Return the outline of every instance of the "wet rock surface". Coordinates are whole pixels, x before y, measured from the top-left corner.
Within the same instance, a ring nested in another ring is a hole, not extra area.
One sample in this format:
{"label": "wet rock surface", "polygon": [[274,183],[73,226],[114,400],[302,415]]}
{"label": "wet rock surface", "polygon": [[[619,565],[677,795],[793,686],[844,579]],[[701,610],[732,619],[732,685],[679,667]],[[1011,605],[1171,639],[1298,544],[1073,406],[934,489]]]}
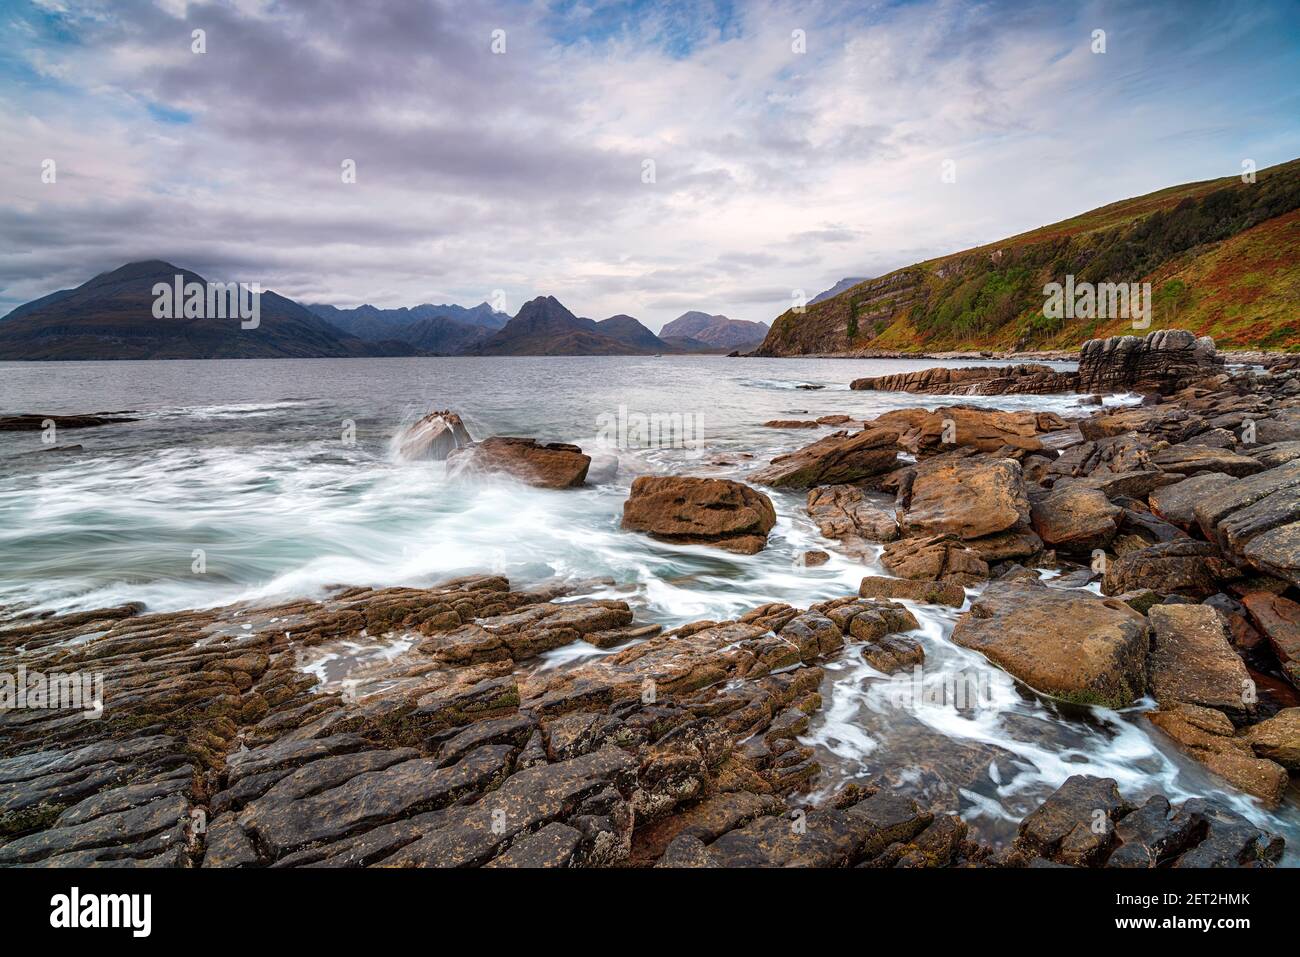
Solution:
{"label": "wet rock surface", "polygon": [[506,474],[534,486],[553,489],[579,487],[585,482],[591,460],[578,446],[560,443],[542,444],[530,438],[496,436],[464,447],[451,450],[448,456],[449,464],[459,470]]}
{"label": "wet rock surface", "polygon": [[706,544],[745,554],[752,554],[762,549],[776,521],[776,514],[770,499],[766,495],[738,482],[719,479],[666,476],[642,476],[633,481],[629,497],[623,506],[623,527],[648,533],[657,538],[684,544]]}
{"label": "wet rock surface", "polygon": [[897,433],[883,429],[865,429],[856,433],[840,431],[791,453],[774,458],[768,467],[752,474],[749,479],[754,483],[778,488],[805,489],[817,486],[852,483],[878,475],[894,467],[897,461]]}

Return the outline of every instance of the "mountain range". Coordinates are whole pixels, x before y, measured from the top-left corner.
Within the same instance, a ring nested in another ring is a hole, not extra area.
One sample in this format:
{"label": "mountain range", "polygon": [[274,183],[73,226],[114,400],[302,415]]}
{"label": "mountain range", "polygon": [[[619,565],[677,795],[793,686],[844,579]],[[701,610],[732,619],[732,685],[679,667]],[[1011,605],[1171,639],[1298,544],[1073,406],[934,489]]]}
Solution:
{"label": "mountain range", "polygon": [[[719,353],[756,347],[767,333],[767,325],[690,312],[673,322],[680,334],[659,337],[632,316],[618,315],[599,321],[575,316],[553,297],[539,297],[525,304],[513,319],[483,303],[473,307],[425,304],[409,308],[383,309],[368,305],[345,309],[322,303],[305,306],[270,291],[261,293],[257,328],[244,328],[238,319],[155,318],[155,287],[207,283],[201,275],[158,259],[130,264],[99,275],[73,289],[61,290],[18,307],[0,320],[0,360],[218,358],[282,358],[437,355],[631,355]],[[679,331],[683,329],[699,331],[699,339]]]}
{"label": "mountain range", "polygon": [[160,261],[135,262],[99,275],[73,289],[64,289],[20,306],[0,320],[0,359],[55,360],[219,358],[295,358],[411,355],[416,351],[406,343],[390,341],[367,342],[334,326],[296,302],[269,291],[261,293],[257,328],[243,328],[240,319],[154,318],[156,284],[172,286],[179,275],[183,283],[206,283],[197,273]]}
{"label": "mountain range", "polygon": [[1300,159],[1255,173],[1175,186],[1109,205],[1010,238],[912,265],[878,277],[859,281],[845,280],[810,302],[802,313],[791,310],[776,319],[757,356],[842,355],[940,350],[1023,350],[1072,348],[1089,339],[1133,332],[1132,317],[1049,318],[1044,291],[1050,283],[1151,283],[1150,329],[1178,327],[1214,337],[1220,347],[1300,349]]}

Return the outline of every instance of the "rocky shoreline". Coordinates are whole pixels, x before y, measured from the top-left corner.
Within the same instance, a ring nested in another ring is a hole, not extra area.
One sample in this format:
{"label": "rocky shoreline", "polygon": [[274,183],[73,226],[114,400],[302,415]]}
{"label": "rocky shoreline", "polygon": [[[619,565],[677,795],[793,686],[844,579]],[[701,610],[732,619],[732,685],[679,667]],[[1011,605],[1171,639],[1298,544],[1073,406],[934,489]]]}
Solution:
{"label": "rocky shoreline", "polygon": [[[1280,860],[1284,843],[1217,800],[1125,796],[1111,779],[1074,775],[1021,821],[1014,841],[983,843],[951,807],[906,795],[883,778],[847,784],[818,802],[809,799],[821,771],[814,749],[799,740],[822,707],[826,666],[853,657],[888,675],[925,666],[914,605],[949,608],[957,617],[950,641],[982,655],[1035,694],[1074,706],[1127,707],[1151,698],[1150,729],[1234,790],[1276,807],[1300,763],[1300,377],[1281,360],[1265,373],[1228,366],[1203,339],[1163,332],[1136,345],[1084,346],[1094,371],[1074,374],[1087,391],[1142,391],[1142,405],[1101,405],[1082,418],[961,406],[896,410],[864,422],[842,417],[772,426],[835,430],[734,480],[687,476],[638,477],[622,512],[625,533],[749,554],[764,549],[776,515],[766,489],[797,491],[822,534],[849,558],[880,561],[889,577],[865,572],[857,593],[805,606],[765,603],[729,621],[697,621],[668,630],[636,616],[623,600],[566,598],[578,585],[517,589],[501,575],[468,576],[427,588],[333,588],[325,598],[160,614],[134,605],[50,617],[0,609],[0,672],[100,676],[99,715],[35,706],[0,711],[0,866],[292,867],[297,866],[620,866],[1119,867],[1268,866]],[[501,472],[561,494],[585,481],[590,458],[577,447],[498,435],[475,442],[453,411],[422,418],[399,445],[405,456],[443,458],[456,470]],[[543,653],[575,645],[608,652],[560,669],[538,666]]]}

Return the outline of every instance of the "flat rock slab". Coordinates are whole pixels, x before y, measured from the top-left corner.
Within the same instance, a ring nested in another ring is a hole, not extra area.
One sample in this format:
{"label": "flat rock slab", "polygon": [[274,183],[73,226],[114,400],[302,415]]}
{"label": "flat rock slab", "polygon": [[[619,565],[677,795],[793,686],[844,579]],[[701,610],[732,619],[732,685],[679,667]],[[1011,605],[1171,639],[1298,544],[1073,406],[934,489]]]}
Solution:
{"label": "flat rock slab", "polygon": [[1144,690],[1148,630],[1146,619],[1118,600],[1098,598],[1090,592],[1011,582],[993,582],[961,618],[952,631],[953,642],[980,652],[1000,667],[1041,693],[1073,702],[1120,708],[1129,704]]}
{"label": "flat rock slab", "polygon": [[1165,708],[1181,702],[1215,708],[1244,717],[1249,707],[1247,700],[1251,695],[1251,682],[1244,663],[1233,649],[1219,614],[1209,605],[1176,604],[1153,606],[1147,614],[1152,628],[1151,653],[1148,662],[1149,689],[1160,705]]}

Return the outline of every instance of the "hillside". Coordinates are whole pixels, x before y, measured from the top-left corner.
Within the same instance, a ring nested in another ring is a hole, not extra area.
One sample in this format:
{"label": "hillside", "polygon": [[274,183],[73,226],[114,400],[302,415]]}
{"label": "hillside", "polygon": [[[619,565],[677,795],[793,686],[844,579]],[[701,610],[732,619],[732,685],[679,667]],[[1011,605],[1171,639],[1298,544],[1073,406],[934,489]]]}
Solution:
{"label": "hillside", "polygon": [[469,349],[467,355],[629,355],[644,354],[647,350],[624,340],[631,330],[627,324],[617,320],[631,317],[614,317],[606,330],[616,332],[621,338],[601,331],[601,324],[591,319],[577,317],[552,296],[531,299],[500,331]]}
{"label": "hillside", "polygon": [[97,276],[74,289],[63,290],[19,307],[0,320],[0,360],[59,360],[336,357],[413,354],[414,350],[404,343],[364,341],[335,328],[299,304],[269,291],[261,293],[258,328],[242,328],[239,318],[154,318],[155,283],[172,284],[178,274],[187,282],[206,282],[200,275],[159,260],[129,264]]}
{"label": "hillside", "polygon": [[1091,338],[1133,331],[1130,319],[1047,319],[1043,313],[1043,286],[1072,274],[1077,282],[1151,282],[1153,306],[1151,329],[1179,327],[1213,337],[1222,348],[1300,348],[1300,159],[1259,172],[1253,185],[1234,177],[1176,186],[1113,204],[997,242],[913,265],[857,284],[824,301],[810,303],[802,315],[791,310],[776,319],[757,355],[775,356],[959,349],[1029,350],[1073,347]]}

